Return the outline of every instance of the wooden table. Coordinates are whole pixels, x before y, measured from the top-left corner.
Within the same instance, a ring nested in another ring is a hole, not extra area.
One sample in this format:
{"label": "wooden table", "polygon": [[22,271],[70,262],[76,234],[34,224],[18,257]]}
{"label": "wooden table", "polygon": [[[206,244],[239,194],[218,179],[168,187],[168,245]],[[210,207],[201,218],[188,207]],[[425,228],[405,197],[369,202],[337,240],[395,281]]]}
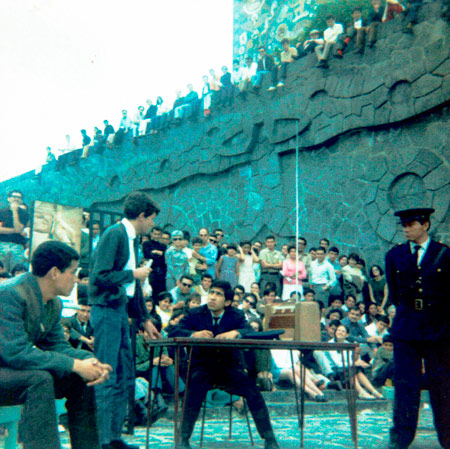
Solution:
{"label": "wooden table", "polygon": [[[174,437],[175,447],[177,449],[180,439],[181,424],[185,409],[185,400],[188,390],[193,348],[208,347],[235,349],[284,349],[290,351],[293,376],[295,380],[293,351],[300,351],[300,360],[301,364],[300,377],[301,381],[300,390],[300,396],[294,381],[295,396],[300,434],[300,447],[304,448],[304,438],[305,368],[303,351],[309,350],[318,351],[340,351],[344,368],[344,383],[346,391],[347,406],[350,420],[351,436],[355,449],[358,449],[356,402],[356,391],[354,385],[355,374],[354,353],[357,344],[347,343],[306,342],[283,340],[237,339],[233,340],[217,339],[183,338],[176,337],[150,341],[149,398],[151,389],[154,353],[154,349],[158,347],[175,347],[175,386]],[[188,349],[188,359],[187,376],[184,395],[181,410],[181,415],[179,419],[179,390],[180,356],[182,347]],[[149,449],[149,423],[147,423],[146,449]],[[148,407],[149,416],[154,405],[154,401],[149,400]]]}

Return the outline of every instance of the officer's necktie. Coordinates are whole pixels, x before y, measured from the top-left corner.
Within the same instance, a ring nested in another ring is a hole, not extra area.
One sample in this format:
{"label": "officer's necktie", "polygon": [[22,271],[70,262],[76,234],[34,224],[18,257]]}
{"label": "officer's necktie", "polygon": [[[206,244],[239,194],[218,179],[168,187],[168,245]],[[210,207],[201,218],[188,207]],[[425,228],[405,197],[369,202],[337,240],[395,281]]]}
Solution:
{"label": "officer's necktie", "polygon": [[213,317],[213,334],[216,335],[217,335],[219,326],[218,321],[219,323],[220,317]]}
{"label": "officer's necktie", "polygon": [[419,250],[422,248],[421,245],[414,245],[414,250],[413,255],[415,259],[417,266],[419,266]]}

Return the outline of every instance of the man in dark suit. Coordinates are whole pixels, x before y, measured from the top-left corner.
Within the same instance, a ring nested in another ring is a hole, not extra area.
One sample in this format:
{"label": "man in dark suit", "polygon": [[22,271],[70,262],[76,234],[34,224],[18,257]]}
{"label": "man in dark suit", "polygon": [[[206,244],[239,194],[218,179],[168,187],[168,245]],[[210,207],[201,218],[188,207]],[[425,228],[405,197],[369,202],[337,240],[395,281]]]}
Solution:
{"label": "man in dark suit", "polygon": [[[265,441],[265,449],[278,449],[265,402],[255,383],[244,370],[241,351],[231,349],[206,349],[198,348],[193,351],[190,375],[186,399],[186,412],[181,425],[181,449],[190,449],[189,439],[191,435],[202,404],[208,391],[216,386],[225,387],[235,394],[245,397],[260,435]],[[206,305],[187,311],[187,315],[183,318],[171,336],[178,336],[200,338],[234,339],[244,337],[253,331],[242,311],[231,307],[233,292],[229,283],[225,281],[214,281],[211,287]]]}
{"label": "man in dark suit", "polygon": [[420,391],[422,384],[422,362],[425,361],[425,371],[434,417],[435,425],[441,445],[446,449],[450,449],[450,299],[449,295],[450,263],[450,248],[429,238],[430,216],[435,210],[422,208],[399,211],[395,215],[399,217],[408,242],[394,247],[386,254],[386,277],[390,296],[397,309],[391,332],[394,342],[394,367],[395,396],[393,418],[393,426],[390,432],[390,449],[406,449],[414,439],[417,425],[420,401]]}
{"label": "man in dark suit", "polygon": [[160,208],[143,192],[135,192],[127,196],[124,205],[124,219],[119,223],[108,228],[102,236],[92,256],[89,292],[89,298],[92,305],[91,314],[91,321],[94,331],[94,353],[103,361],[110,364],[113,369],[109,380],[96,389],[100,437],[103,449],[133,449],[137,447],[125,443],[121,438],[123,424],[125,419],[129,392],[134,383],[133,357],[130,339],[129,316],[142,321],[144,328],[152,338],[157,338],[159,333],[149,319],[139,281],[144,281],[149,275],[150,269],[146,267],[137,268],[138,235],[147,235],[154,224],[154,220]]}
{"label": "man in dark suit", "polygon": [[93,351],[94,340],[92,327],[89,320],[90,316],[91,307],[88,303],[87,294],[87,287],[84,285],[78,284],[77,288],[78,298],[78,310],[72,317],[63,319],[62,322],[68,325],[70,332],[69,342],[75,349],[82,349],[90,351]]}
{"label": "man in dark suit", "polygon": [[256,76],[253,81],[254,88],[259,88],[262,82],[263,76],[266,72],[271,74],[271,87],[277,85],[278,69],[273,56],[268,54],[265,47],[262,46],[258,48],[259,53]]}

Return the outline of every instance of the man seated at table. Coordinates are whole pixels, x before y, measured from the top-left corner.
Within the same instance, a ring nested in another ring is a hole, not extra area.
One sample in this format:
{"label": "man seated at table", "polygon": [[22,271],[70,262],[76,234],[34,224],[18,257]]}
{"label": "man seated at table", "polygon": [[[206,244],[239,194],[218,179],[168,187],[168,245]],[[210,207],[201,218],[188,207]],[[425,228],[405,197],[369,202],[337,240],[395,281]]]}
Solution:
{"label": "man seated at table", "polygon": [[[265,402],[255,383],[244,370],[241,351],[235,349],[203,348],[194,348],[192,355],[191,370],[186,397],[185,415],[182,419],[181,432],[181,449],[190,449],[189,441],[202,404],[208,391],[215,387],[230,389],[234,394],[245,397],[260,435],[265,441],[265,449],[279,449],[276,441]],[[254,331],[241,311],[231,307],[233,292],[229,283],[225,281],[215,281],[210,288],[207,305],[188,310],[186,315],[180,322],[177,330],[170,336],[183,337],[229,339],[243,338]]]}

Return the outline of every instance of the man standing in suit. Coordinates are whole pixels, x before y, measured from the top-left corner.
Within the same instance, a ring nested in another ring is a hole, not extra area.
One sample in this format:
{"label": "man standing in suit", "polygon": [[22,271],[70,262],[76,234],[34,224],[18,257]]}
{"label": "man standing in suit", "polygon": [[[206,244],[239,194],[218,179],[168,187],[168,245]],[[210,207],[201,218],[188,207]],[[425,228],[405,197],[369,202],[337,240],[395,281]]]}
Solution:
{"label": "man standing in suit", "polygon": [[[276,441],[265,402],[255,383],[244,370],[241,360],[242,356],[239,350],[227,349],[204,349],[200,348],[193,351],[189,383],[189,387],[186,391],[186,412],[181,425],[181,449],[190,449],[189,440],[201,407],[207,392],[215,386],[228,387],[233,393],[246,398],[260,436],[265,440],[265,449],[279,449]],[[244,337],[253,331],[241,310],[231,307],[233,292],[229,283],[225,281],[214,281],[209,292],[207,304],[187,311],[187,315],[181,320],[173,336],[200,338],[232,339]]]}
{"label": "man standing in suit", "polygon": [[405,209],[394,214],[400,218],[405,236],[408,242],[394,247],[386,254],[386,277],[390,296],[397,309],[391,332],[394,342],[394,365],[395,399],[389,449],[405,449],[413,442],[417,426],[422,382],[422,365],[424,360],[426,376],[434,417],[435,425],[441,445],[446,449],[450,449],[450,301],[448,283],[450,276],[450,248],[429,238],[430,216],[434,209]]}
{"label": "man standing in suit", "polygon": [[92,256],[89,298],[92,305],[91,318],[95,338],[94,353],[103,361],[110,364],[113,369],[109,380],[96,389],[100,437],[103,449],[137,449],[137,446],[126,444],[121,438],[123,424],[125,419],[129,392],[134,383],[133,357],[130,339],[129,316],[141,320],[145,329],[152,338],[157,338],[159,334],[149,319],[139,281],[144,281],[149,275],[150,269],[146,267],[137,268],[138,235],[147,235],[154,224],[154,220],[160,209],[144,192],[135,192],[127,196],[124,205],[124,219],[119,223],[108,228],[101,237],[97,247]]}

